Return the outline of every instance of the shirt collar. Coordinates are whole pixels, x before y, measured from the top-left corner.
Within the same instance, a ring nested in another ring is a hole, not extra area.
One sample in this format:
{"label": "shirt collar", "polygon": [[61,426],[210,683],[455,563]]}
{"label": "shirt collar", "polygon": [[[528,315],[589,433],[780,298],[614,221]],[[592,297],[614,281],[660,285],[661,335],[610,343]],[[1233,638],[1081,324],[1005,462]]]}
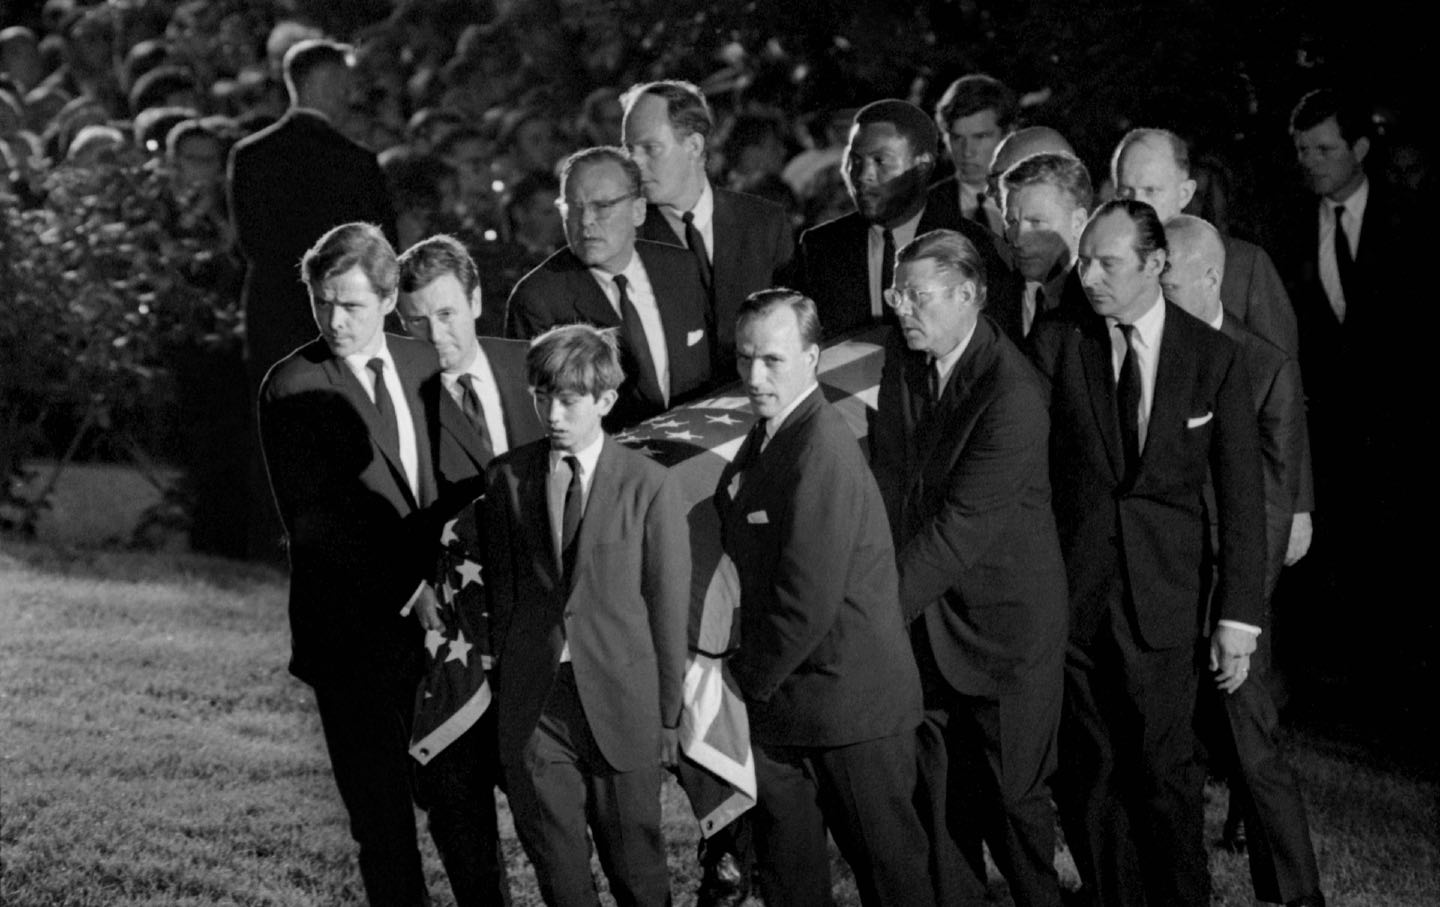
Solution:
{"label": "shirt collar", "polygon": [[549,451],[550,472],[556,471],[561,461],[567,456],[575,456],[580,464],[582,480],[587,483],[594,474],[605,439],[605,432],[602,430],[591,444],[577,452],[571,453],[553,448]]}
{"label": "shirt collar", "polygon": [[[906,242],[913,238],[926,207],[922,206],[913,217],[896,225],[890,229],[896,240],[897,250],[902,246],[901,239],[902,235],[906,237]],[[886,228],[878,223],[871,223],[871,230],[877,236],[882,236]]]}
{"label": "shirt collar", "polygon": [[973,322],[954,349],[947,353],[934,359],[932,366],[937,369],[940,381],[940,387],[944,387],[956,365],[971,341],[978,324],[978,320]]}
{"label": "shirt collar", "polygon": [[[693,215],[693,223],[697,229],[702,229],[709,224],[713,217],[714,205],[714,194],[708,178],[703,178],[702,183],[702,190],[697,200],[690,210]],[[665,205],[661,211],[678,222],[683,221],[684,212],[673,206]]]}
{"label": "shirt collar", "polygon": [[1157,301],[1146,313],[1142,315],[1132,323],[1135,329],[1135,341],[1148,350],[1156,349],[1163,326],[1165,315],[1165,303],[1162,295],[1157,294]]}
{"label": "shirt collar", "polygon": [[1324,208],[1330,212],[1332,221],[1335,208],[1343,205],[1347,214],[1354,222],[1362,220],[1368,202],[1369,186],[1368,177],[1362,177],[1360,185],[1346,198],[1338,203],[1326,197],[1322,198]]}
{"label": "shirt collar", "polygon": [[1223,325],[1225,312],[1223,306],[1217,308],[1218,310],[1216,316],[1210,323],[1211,327],[1216,330],[1220,330]]}
{"label": "shirt collar", "polygon": [[386,370],[394,371],[394,362],[386,344],[385,333],[382,329],[376,332],[376,338],[363,350],[343,357],[346,363],[357,372],[363,372],[368,366],[368,362],[373,359],[378,358],[384,361]]}
{"label": "shirt collar", "polygon": [[806,389],[801,391],[794,400],[779,413],[767,421],[766,428],[766,438],[767,442],[774,437],[778,430],[799,405],[819,388],[818,379],[812,379]]}
{"label": "shirt collar", "polygon": [[441,378],[443,385],[448,389],[453,390],[460,377],[467,374],[472,376],[483,384],[487,378],[486,357],[483,349],[477,341],[474,355],[468,366],[455,373],[441,371]]}
{"label": "shirt collar", "polygon": [[602,285],[612,284],[616,276],[624,275],[633,287],[635,270],[640,267],[640,257],[637,249],[632,246],[630,258],[625,267],[618,274],[613,274],[601,267],[589,267],[588,269]]}

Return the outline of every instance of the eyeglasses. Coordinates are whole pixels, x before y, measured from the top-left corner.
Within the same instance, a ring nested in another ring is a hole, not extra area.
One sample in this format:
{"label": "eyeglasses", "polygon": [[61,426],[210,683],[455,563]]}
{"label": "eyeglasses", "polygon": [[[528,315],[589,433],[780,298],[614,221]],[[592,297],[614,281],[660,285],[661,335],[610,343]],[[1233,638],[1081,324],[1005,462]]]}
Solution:
{"label": "eyeglasses", "polygon": [[928,307],[940,292],[919,290],[910,287],[900,288],[886,288],[882,295],[884,300],[892,309],[899,310],[903,307],[908,307],[913,311],[919,311]]}
{"label": "eyeglasses", "polygon": [[632,192],[615,198],[585,203],[571,203],[564,199],[557,199],[555,203],[562,217],[568,219],[573,215],[579,219],[583,220],[586,213],[593,214],[597,220],[607,220],[614,216],[620,205],[637,197],[637,193]]}

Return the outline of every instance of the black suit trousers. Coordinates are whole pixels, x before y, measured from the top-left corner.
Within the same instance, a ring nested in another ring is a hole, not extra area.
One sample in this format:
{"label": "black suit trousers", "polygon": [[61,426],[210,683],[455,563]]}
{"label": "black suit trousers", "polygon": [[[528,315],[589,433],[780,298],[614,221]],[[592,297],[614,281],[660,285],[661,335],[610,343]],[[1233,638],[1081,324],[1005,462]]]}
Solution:
{"label": "black suit trousers", "polygon": [[863,906],[912,905],[923,907],[934,903],[927,865],[924,830],[912,804],[916,782],[915,736],[909,731],[845,746],[823,748],[753,744],[759,796],[751,812],[761,889],[766,904],[789,907],[825,907],[832,903],[827,827],[852,869]]}
{"label": "black suit trousers", "polygon": [[415,760],[407,753],[416,680],[402,672],[379,670],[370,675],[360,671],[344,677],[327,679],[315,685],[315,696],[336,783],[349,816],[351,834],[359,846],[359,867],[370,907],[411,907],[430,904],[423,875],[414,811]]}
{"label": "black suit trousers", "polygon": [[491,708],[466,732],[418,770],[418,798],[421,806],[427,810],[428,825],[448,877],[458,907],[498,907],[509,902],[505,865],[500,849],[494,791],[500,776],[496,740],[495,708]]}
{"label": "black suit trousers", "polygon": [[669,880],[660,821],[660,793],[662,778],[658,751],[655,764],[636,771],[616,772],[603,757],[585,716],[571,666],[562,662],[552,684],[540,721],[526,744],[519,764],[506,764],[507,791],[518,837],[535,870],[541,895],[549,907],[598,907],[599,902],[590,868],[590,841],[586,834],[587,820],[613,897],[620,907],[661,907],[670,903]]}
{"label": "black suit trousers", "polygon": [[911,625],[924,694],[925,714],[917,736],[919,776],[915,803],[930,840],[930,868],[938,904],[962,906],[986,904],[988,884],[983,844],[988,841],[995,863],[1008,882],[1016,907],[1059,907],[1059,887],[1055,866],[1055,817],[1047,781],[1055,770],[1062,687],[1058,664],[1051,676],[1032,678],[1019,689],[991,697],[959,694],[946,682],[934,660],[923,619]]}
{"label": "black suit trousers", "polygon": [[1249,660],[1250,670],[1245,683],[1228,695],[1208,684],[1201,692],[1203,726],[1210,730],[1211,762],[1225,766],[1231,797],[1230,813],[1244,818],[1251,877],[1256,897],[1266,902],[1287,903],[1303,896],[1320,894],[1319,874],[1299,784],[1278,743],[1279,722],[1273,689],[1274,678],[1269,642],[1272,634],[1263,631]]}
{"label": "black suit trousers", "polygon": [[1203,838],[1203,771],[1197,758],[1194,725],[1200,662],[1199,644],[1149,650],[1140,644],[1129,611],[1117,602],[1109,609],[1108,620],[1084,646],[1072,639],[1066,653],[1064,706],[1060,735],[1061,760],[1055,788],[1063,826],[1083,882],[1087,902],[1102,907],[1208,907],[1210,886],[1207,855]]}

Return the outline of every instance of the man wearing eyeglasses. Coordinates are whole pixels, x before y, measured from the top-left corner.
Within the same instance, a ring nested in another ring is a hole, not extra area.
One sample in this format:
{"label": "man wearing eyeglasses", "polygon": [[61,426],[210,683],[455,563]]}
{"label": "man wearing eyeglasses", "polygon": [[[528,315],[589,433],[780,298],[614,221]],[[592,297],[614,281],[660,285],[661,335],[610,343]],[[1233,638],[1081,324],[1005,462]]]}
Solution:
{"label": "man wearing eyeglasses", "polygon": [[918,734],[919,782],[916,799],[929,840],[930,868],[938,904],[970,905],[986,902],[987,878],[982,845],[987,843],[1017,905],[1059,905],[1059,889],[1054,865],[1055,817],[1045,779],[1055,770],[1067,621],[1067,587],[1050,497],[1046,393],[1041,379],[1019,350],[984,312],[987,282],[981,254],[969,239],[955,231],[935,230],[913,240],[897,254],[895,285],[884,292],[901,329],[886,349],[871,460],[891,522],[900,574],[900,600],[921,674],[925,712]]}
{"label": "man wearing eyeglasses", "polygon": [[606,430],[619,431],[709,390],[713,376],[712,339],[707,324],[705,290],[695,257],[680,248],[637,239],[637,229],[647,216],[638,167],[619,147],[598,146],[573,153],[562,165],[560,206],[568,246],[552,255],[516,285],[508,302],[507,335],[527,340],[558,324],[581,322],[618,329],[624,378],[616,404],[605,421]]}

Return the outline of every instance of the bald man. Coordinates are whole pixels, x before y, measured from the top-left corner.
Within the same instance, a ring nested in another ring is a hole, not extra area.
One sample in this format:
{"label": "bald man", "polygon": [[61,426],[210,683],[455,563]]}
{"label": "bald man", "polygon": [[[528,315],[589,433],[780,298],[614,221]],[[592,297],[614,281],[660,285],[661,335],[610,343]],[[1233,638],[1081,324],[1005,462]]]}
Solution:
{"label": "bald man", "polygon": [[1323,904],[1316,862],[1299,785],[1277,742],[1278,719],[1270,669],[1270,613],[1268,605],[1289,545],[1291,517],[1300,486],[1298,471],[1304,434],[1304,409],[1297,362],[1278,347],[1245,327],[1222,305],[1224,274],[1227,266],[1226,243],[1216,229],[1201,218],[1180,214],[1165,223],[1171,263],[1160,280],[1166,299],[1225,334],[1237,345],[1252,390],[1262,454],[1266,536],[1265,607],[1261,615],[1256,649],[1250,656],[1250,679],[1231,691],[1201,696],[1202,710],[1218,708],[1211,753],[1233,763],[1230,779],[1232,816],[1243,816],[1247,830],[1251,876],[1256,896],[1263,901],[1297,905]]}
{"label": "bald man", "polygon": [[[1224,311],[1281,350],[1299,366],[1298,339],[1295,313],[1279,274],[1267,253],[1255,244],[1233,237],[1222,236],[1225,264],[1220,296]],[[1164,223],[1179,215],[1194,196],[1196,182],[1190,175],[1189,150],[1184,140],[1169,130],[1145,128],[1132,130],[1117,145],[1111,159],[1111,173],[1118,197],[1133,198],[1149,203]],[[1299,470],[1300,484],[1284,564],[1293,564],[1307,553],[1312,535],[1311,513],[1314,508],[1314,493],[1310,467],[1308,433],[1302,436],[1303,457],[1294,467]]]}

